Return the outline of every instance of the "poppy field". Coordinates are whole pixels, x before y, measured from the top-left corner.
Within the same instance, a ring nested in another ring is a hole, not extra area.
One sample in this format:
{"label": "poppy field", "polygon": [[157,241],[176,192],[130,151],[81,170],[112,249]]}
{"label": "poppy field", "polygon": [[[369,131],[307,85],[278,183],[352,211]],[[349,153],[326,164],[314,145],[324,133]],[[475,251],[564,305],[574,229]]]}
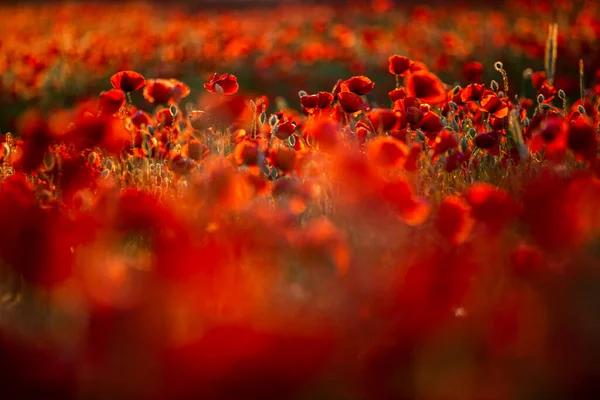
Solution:
{"label": "poppy field", "polygon": [[391,1],[378,0],[345,5],[296,5],[202,11],[161,3],[56,3],[0,6],[0,381],[1,399],[120,399],[299,400],[592,399],[600,396],[600,20],[600,6],[593,1],[506,0],[501,7],[443,4],[397,7]]}

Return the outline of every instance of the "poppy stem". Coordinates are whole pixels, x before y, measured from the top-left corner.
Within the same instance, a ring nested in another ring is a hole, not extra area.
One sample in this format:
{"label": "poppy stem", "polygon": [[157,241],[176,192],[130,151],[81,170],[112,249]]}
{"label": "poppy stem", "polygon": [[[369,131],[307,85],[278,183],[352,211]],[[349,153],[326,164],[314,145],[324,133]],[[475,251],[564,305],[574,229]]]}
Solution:
{"label": "poppy stem", "polygon": [[363,109],[361,112],[361,114],[368,123],[369,126],[371,130],[374,135],[378,133],[377,132],[372,122],[367,115]]}
{"label": "poppy stem", "polygon": [[400,87],[400,79],[399,75],[396,74],[395,76],[396,84],[396,89],[399,89]]}
{"label": "poppy stem", "polygon": [[580,94],[580,98],[582,106],[584,105],[584,66],[583,59],[579,59],[579,74]]}

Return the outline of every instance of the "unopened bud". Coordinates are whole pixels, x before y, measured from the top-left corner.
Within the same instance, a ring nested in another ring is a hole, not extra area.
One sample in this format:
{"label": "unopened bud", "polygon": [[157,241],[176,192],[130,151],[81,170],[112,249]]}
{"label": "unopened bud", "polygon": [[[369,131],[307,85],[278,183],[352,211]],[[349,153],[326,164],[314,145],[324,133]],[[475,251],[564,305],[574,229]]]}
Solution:
{"label": "unopened bud", "polygon": [[542,104],[544,102],[545,98],[542,93],[537,96],[537,102],[538,104]]}

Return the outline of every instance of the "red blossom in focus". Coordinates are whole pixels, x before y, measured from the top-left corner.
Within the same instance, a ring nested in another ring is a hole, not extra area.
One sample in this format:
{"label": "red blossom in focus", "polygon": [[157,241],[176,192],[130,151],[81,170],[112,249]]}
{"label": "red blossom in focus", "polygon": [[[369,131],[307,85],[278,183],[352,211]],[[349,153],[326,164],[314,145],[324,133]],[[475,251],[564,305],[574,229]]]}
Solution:
{"label": "red blossom in focus", "polygon": [[355,76],[343,81],[340,85],[342,92],[347,91],[351,92],[358,95],[365,95],[369,93],[373,90],[375,83],[365,76]]}
{"label": "red blossom in focus", "polygon": [[145,86],[146,82],[145,78],[140,74],[136,72],[132,71],[122,71],[113,75],[110,79],[111,84],[115,89],[119,89],[125,92],[130,92],[138,90]]}
{"label": "red blossom in focus", "polygon": [[352,92],[348,91],[343,91],[338,94],[338,101],[344,112],[351,114],[360,111],[364,110],[367,106],[366,105],[360,96]]}
{"label": "red blossom in focus", "polygon": [[411,60],[406,57],[397,55],[393,55],[389,57],[389,62],[388,71],[392,74],[396,75],[403,76],[408,72],[411,64]]}
{"label": "red blossom in focus", "polygon": [[238,91],[239,87],[237,79],[234,75],[226,73],[221,75],[215,73],[209,82],[204,84],[204,88],[208,91],[212,93],[228,95],[233,95]]}
{"label": "red blossom in focus", "polygon": [[408,95],[418,98],[420,100],[433,106],[442,104],[446,102],[446,91],[444,85],[435,74],[427,71],[418,71],[411,74],[406,77],[406,87]]}

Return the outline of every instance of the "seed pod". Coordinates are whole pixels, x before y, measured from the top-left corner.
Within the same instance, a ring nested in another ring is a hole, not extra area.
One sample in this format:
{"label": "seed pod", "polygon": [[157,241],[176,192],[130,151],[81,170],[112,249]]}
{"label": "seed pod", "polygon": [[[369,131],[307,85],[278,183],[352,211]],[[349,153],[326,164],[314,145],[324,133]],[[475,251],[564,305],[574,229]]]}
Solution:
{"label": "seed pod", "polygon": [[[54,153],[50,151],[46,151],[44,155],[43,162],[44,168],[48,171],[53,169],[55,165],[55,160]],[[89,153],[92,154],[96,154],[94,153]]]}
{"label": "seed pod", "polygon": [[269,123],[271,127],[275,126],[276,125],[278,121],[278,117],[274,114],[272,114],[269,119]]}
{"label": "seed pod", "polygon": [[98,154],[94,152],[90,152],[88,155],[87,160],[88,158],[88,163],[93,165],[94,164],[95,164],[98,159]]}
{"label": "seed pod", "polygon": [[289,136],[288,141],[290,146],[293,147],[295,146],[296,142],[295,136],[293,134]]}
{"label": "seed pod", "polygon": [[538,104],[542,104],[544,102],[545,98],[542,93],[537,96],[537,102]]}

